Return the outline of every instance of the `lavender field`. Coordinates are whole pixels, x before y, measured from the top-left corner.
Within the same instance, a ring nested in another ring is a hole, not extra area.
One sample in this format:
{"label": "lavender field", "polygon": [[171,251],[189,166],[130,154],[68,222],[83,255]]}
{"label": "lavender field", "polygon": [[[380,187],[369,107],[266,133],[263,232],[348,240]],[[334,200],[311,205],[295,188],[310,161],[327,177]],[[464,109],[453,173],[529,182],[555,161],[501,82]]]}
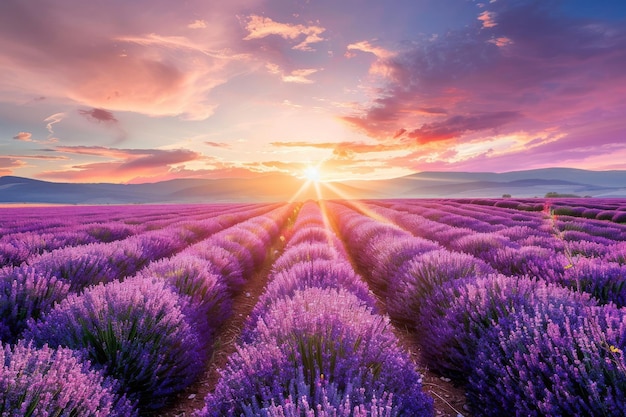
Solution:
{"label": "lavender field", "polygon": [[[422,369],[448,380],[465,391],[467,416],[626,416],[626,201],[617,199],[534,199],[458,199],[338,200],[298,203],[39,207],[0,209],[0,335],[1,341],[0,416],[160,416],[181,398],[180,394],[204,377],[225,334],[224,323],[231,318],[247,285],[262,275],[267,282],[244,320],[220,376],[199,407],[189,411],[197,417],[240,416],[304,416],[331,417],[433,416],[440,412],[431,389],[425,384]],[[398,334],[408,337],[419,349],[419,356],[408,350]]]}

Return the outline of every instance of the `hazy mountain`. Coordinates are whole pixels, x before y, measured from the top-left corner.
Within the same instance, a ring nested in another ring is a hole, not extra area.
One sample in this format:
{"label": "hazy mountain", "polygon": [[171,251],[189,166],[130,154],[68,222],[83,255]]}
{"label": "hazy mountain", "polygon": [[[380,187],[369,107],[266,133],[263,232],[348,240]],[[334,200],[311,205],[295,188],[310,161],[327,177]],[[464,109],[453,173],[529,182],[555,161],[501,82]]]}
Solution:
{"label": "hazy mountain", "polygon": [[[433,198],[500,197],[504,194],[510,194],[514,197],[542,197],[549,192],[598,197],[626,198],[626,171],[592,171],[563,168],[544,169],[501,173],[477,172],[423,172],[387,180],[333,182],[329,184],[319,183],[322,198]],[[238,202],[302,200],[319,198],[314,186],[302,189],[304,182],[294,177],[280,174],[269,174],[251,178],[201,179],[182,179],[142,184],[78,183],[56,183],[11,176],[0,177],[0,203],[106,204],[198,202]]]}

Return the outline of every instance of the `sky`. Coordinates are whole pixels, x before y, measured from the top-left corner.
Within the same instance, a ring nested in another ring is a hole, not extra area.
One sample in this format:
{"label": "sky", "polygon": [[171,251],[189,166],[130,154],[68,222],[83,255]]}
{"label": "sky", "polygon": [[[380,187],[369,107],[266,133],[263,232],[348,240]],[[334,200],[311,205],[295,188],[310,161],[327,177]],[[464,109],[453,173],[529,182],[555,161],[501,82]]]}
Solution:
{"label": "sky", "polygon": [[250,177],[262,173],[283,173],[299,176],[312,172],[325,180],[390,178],[425,171],[481,171],[503,172],[550,167],[567,167],[597,170],[626,169],[626,0],[193,0],[174,2],[167,0],[1,0],[0,9],[0,174],[63,182],[145,183],[178,178]]}

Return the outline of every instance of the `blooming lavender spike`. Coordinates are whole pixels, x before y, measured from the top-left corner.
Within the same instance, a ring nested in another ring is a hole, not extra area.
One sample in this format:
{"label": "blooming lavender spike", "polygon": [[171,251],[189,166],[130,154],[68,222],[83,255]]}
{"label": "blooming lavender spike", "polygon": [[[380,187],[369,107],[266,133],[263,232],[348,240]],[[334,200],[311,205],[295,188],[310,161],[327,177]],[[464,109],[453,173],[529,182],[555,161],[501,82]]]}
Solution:
{"label": "blooming lavender spike", "polygon": [[52,309],[55,304],[65,299],[69,292],[70,284],[47,273],[40,272],[31,267],[23,266],[10,268],[0,269],[0,340],[6,343],[14,343],[26,326],[28,320],[38,318]]}
{"label": "blooming lavender spike", "polygon": [[118,388],[117,382],[91,369],[88,361],[83,361],[73,350],[65,348],[53,349],[46,346],[37,348],[20,340],[14,347],[0,345],[0,415],[10,417],[37,416],[84,417],[133,417],[137,415],[134,405],[123,396],[119,397],[116,392]]}
{"label": "blooming lavender spike", "polygon": [[469,403],[478,414],[488,416],[505,416],[513,410],[519,416],[626,416],[626,362],[624,356],[626,345],[626,314],[612,306],[592,307],[556,306],[545,303],[537,303],[532,311],[524,311],[499,322],[481,341],[477,349],[478,354],[467,387]]}
{"label": "blooming lavender spike", "polygon": [[131,398],[139,400],[139,407],[159,408],[175,393],[189,385],[203,369],[202,346],[196,333],[189,325],[182,312],[181,299],[175,292],[171,291],[163,280],[137,277],[124,281],[95,286],[80,294],[72,294],[53,309],[40,322],[30,322],[26,337],[34,340],[38,345],[65,346],[83,352],[95,366],[103,369],[106,374],[119,380],[123,391]]}

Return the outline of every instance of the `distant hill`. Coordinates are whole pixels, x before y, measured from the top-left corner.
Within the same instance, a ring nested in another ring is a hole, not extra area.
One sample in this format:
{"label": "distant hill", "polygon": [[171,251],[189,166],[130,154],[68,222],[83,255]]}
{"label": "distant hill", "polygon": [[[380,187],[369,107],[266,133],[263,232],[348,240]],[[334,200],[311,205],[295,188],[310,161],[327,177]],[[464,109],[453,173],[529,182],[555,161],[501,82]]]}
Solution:
{"label": "distant hill", "polygon": [[[343,198],[467,198],[475,197],[494,198],[507,194],[517,197],[543,197],[548,193],[569,194],[597,197],[626,198],[626,171],[592,171],[564,168],[545,169],[500,173],[478,172],[423,172],[386,180],[332,182],[330,187],[321,182],[320,187],[324,199]],[[153,183],[135,184],[85,183],[57,183],[12,176],[0,177],[0,203],[89,204],[173,203],[228,202],[254,202],[287,201],[293,198],[302,187],[303,181],[288,175],[268,174],[252,178],[198,179],[180,179]],[[317,199],[316,189],[312,186],[299,193],[296,200]]]}

